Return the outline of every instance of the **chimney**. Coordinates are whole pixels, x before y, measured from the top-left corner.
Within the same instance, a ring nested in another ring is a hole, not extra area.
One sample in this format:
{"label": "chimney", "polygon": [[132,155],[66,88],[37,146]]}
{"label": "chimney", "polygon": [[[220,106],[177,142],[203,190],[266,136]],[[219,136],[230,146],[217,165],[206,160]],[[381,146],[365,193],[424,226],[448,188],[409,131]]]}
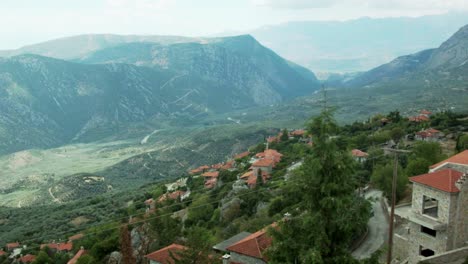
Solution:
{"label": "chimney", "polygon": [[225,264],[229,264],[229,261],[231,257],[229,254],[225,254],[224,256],[223,254],[222,260],[223,258],[223,262],[221,263]]}

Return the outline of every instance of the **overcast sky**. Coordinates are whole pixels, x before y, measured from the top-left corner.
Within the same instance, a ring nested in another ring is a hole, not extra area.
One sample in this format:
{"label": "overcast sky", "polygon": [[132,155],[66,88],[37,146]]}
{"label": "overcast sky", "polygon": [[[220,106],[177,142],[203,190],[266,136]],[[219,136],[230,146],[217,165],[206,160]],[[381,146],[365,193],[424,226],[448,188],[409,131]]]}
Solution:
{"label": "overcast sky", "polygon": [[194,36],[208,35],[228,31],[243,31],[267,25],[300,20],[346,20],[364,16],[377,17],[416,16],[445,13],[451,11],[468,11],[468,0],[0,0],[0,49],[10,49],[55,38],[87,33],[144,34],[162,34]]}

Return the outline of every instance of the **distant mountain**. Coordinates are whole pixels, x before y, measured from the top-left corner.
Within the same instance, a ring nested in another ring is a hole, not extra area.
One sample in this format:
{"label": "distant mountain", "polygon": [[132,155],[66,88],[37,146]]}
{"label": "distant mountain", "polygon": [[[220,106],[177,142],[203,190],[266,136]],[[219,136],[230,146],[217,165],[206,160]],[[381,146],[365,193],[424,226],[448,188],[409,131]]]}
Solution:
{"label": "distant mountain", "polygon": [[417,82],[419,78],[424,78],[423,81],[430,85],[432,80],[439,82],[440,84],[463,83],[466,85],[468,70],[468,24],[460,29],[451,37],[443,43],[438,48],[426,50],[410,55],[400,57],[390,62],[359,75],[355,78],[345,82],[346,86],[380,86],[388,82],[394,83],[400,81]]}
{"label": "distant mountain", "polygon": [[197,43],[160,44],[150,43],[129,43],[100,50],[76,60],[83,63],[70,62],[34,55],[22,55],[0,60],[0,153],[35,147],[48,147],[76,141],[92,141],[111,135],[116,127],[131,122],[143,121],[150,118],[190,120],[206,115],[223,113],[235,110],[277,103],[302,95],[311,94],[319,85],[313,73],[299,66],[289,63],[248,36],[214,39],[205,44]]}
{"label": "distant mountain", "polygon": [[169,44],[187,42],[194,42],[198,39],[179,36],[153,36],[131,35],[96,34],[87,34],[51,40],[41,43],[30,45],[14,50],[6,50],[0,51],[0,56],[6,57],[24,54],[34,54],[61,59],[76,59],[98,50],[126,43],[139,42],[154,42],[164,44]]}
{"label": "distant mountain", "polygon": [[468,13],[449,13],[449,14],[425,16],[413,18],[408,17],[386,18],[363,18],[345,21],[314,21],[292,22],[262,27],[248,32],[263,44],[276,52],[283,57],[304,66],[316,72],[347,72],[366,71],[400,56],[431,48],[437,47],[460,27],[468,23]]}

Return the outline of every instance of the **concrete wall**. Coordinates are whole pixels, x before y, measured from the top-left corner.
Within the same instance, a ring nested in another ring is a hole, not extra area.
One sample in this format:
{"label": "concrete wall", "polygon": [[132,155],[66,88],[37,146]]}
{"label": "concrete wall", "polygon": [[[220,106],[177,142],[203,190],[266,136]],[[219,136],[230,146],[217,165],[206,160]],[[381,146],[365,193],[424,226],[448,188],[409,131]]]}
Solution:
{"label": "concrete wall", "polygon": [[465,248],[462,248],[451,251],[438,255],[427,258],[423,258],[422,257],[421,262],[431,264],[442,264],[440,263],[449,264],[462,264],[468,257],[468,247],[463,247]]}
{"label": "concrete wall", "polygon": [[244,255],[239,254],[234,252],[231,252],[231,255],[230,262],[236,262],[246,264],[266,264],[266,262],[260,259],[255,258]]}
{"label": "concrete wall", "polygon": [[407,238],[397,234],[394,235],[393,252],[393,258],[395,258],[399,260],[400,261],[402,261],[408,258],[408,252],[409,242]]}

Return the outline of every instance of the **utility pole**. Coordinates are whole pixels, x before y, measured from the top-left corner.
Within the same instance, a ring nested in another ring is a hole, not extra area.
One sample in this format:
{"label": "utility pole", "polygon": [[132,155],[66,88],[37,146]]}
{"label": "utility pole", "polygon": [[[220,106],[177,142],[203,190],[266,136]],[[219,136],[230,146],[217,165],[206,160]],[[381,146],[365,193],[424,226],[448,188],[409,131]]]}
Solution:
{"label": "utility pole", "polygon": [[394,219],[394,215],[396,196],[396,192],[398,173],[398,154],[401,153],[408,153],[411,151],[389,148],[384,148],[384,150],[395,153],[394,154],[394,165],[392,183],[392,193],[391,210],[389,222],[388,247],[387,260],[387,264],[391,264],[392,258],[393,237]]}

